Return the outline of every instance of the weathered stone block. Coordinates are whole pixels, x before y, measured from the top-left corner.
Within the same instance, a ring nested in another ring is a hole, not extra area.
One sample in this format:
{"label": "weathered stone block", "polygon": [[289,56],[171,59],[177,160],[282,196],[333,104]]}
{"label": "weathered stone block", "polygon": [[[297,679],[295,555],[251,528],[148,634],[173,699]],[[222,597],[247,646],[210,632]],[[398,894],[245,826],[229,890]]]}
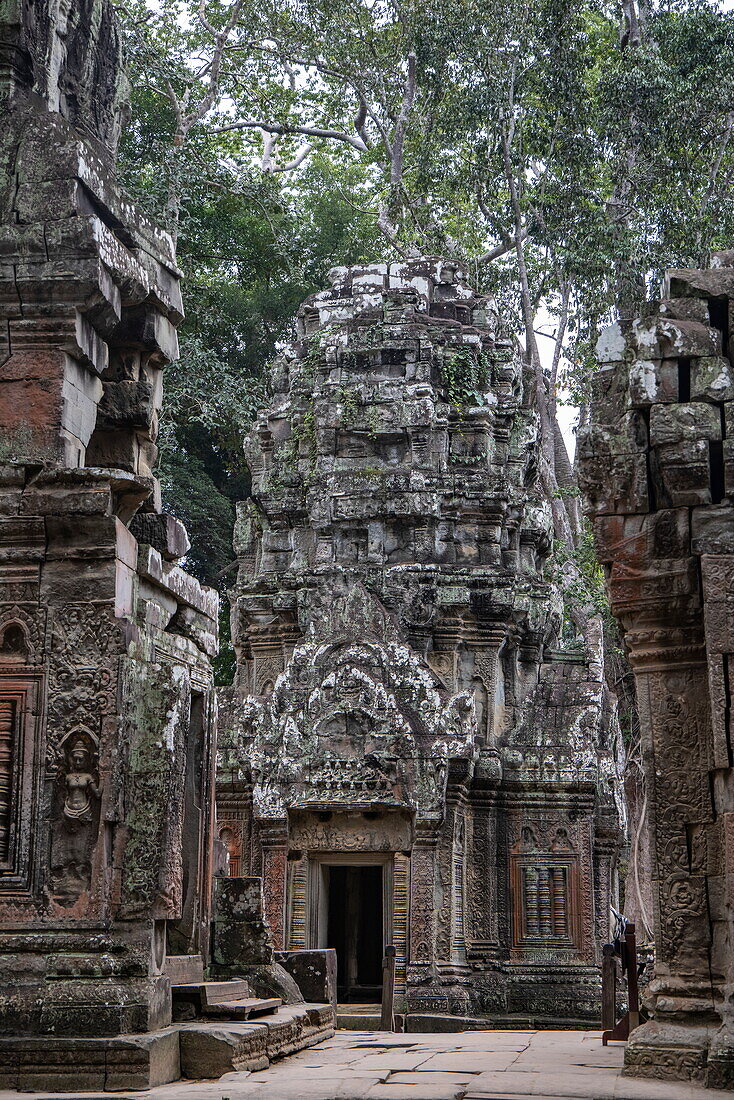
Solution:
{"label": "weathered stone block", "polygon": [[0,226],[0,260],[12,263],[46,259],[47,255],[44,231],[44,225],[22,226],[14,224]]}
{"label": "weathered stone block", "polygon": [[131,522],[130,529],[139,542],[148,544],[160,553],[162,558],[167,561],[177,561],[186,556],[190,548],[190,543],[185,526],[175,517],[165,513],[148,513],[138,512]]}
{"label": "weathered stone block", "polygon": [[730,267],[704,270],[694,269],[673,269],[666,272],[662,293],[665,298],[671,297],[696,298],[704,299],[725,297],[730,298],[734,297],[734,271]]}
{"label": "weathered stone block", "polygon": [[202,1024],[190,1024],[182,1029],[180,1038],[181,1056],[181,1072],[184,1077],[195,1079],[218,1078],[229,1072],[262,1069],[268,1066],[267,1042],[268,1028],[263,1024],[222,1025]]}
{"label": "weathered stone block", "polygon": [[721,440],[721,418],[718,410],[700,401],[667,406],[657,405],[652,408],[650,414],[650,445],[655,446],[662,444],[675,444],[705,440]]}
{"label": "weathered stone block", "polygon": [[150,429],[154,411],[152,403],[152,389],[147,380],[135,381],[122,380],[118,382],[104,382],[97,414],[97,428],[107,431],[123,428],[136,429]]}
{"label": "weathered stone block", "polygon": [[116,1039],[0,1038],[0,1085],[25,1092],[49,1091],[56,1092],[143,1090],[178,1080],[181,1075],[179,1056],[179,1037],[176,1029],[170,1028],[155,1035],[133,1035]]}
{"label": "weathered stone block", "polygon": [[596,514],[619,511],[626,513],[645,512],[649,509],[646,449],[646,434],[643,421],[633,414],[634,430],[632,439],[615,429],[611,430],[601,426],[591,425],[578,433],[577,447],[582,460],[579,473],[579,484],[591,510]]}
{"label": "weathered stone block", "polygon": [[734,553],[734,504],[728,502],[713,506],[694,508],[691,513],[691,545],[694,553],[698,555],[707,554],[725,554]]}
{"label": "weathered stone block", "polygon": [[[654,360],[637,359],[629,366],[629,403],[634,407],[648,407],[657,403],[669,403],[678,401],[678,362],[672,359]],[[603,415],[603,406],[596,406],[598,415]]]}
{"label": "weathered stone block", "polygon": [[239,878],[219,877],[214,880],[214,911],[212,951],[213,962],[218,967],[237,967],[266,966],[272,963],[274,956],[270,931],[264,919],[262,889],[262,880],[258,878]]}
{"label": "weathered stone block", "polygon": [[698,298],[688,297],[679,297],[675,298],[667,298],[656,304],[661,316],[675,319],[693,321],[706,325],[710,324],[710,316],[706,301]]}
{"label": "weathered stone block", "polygon": [[596,345],[596,359],[602,369],[609,366],[613,368],[627,360],[627,346],[626,331],[620,322],[609,326],[603,330]]}
{"label": "weathered stone block", "polygon": [[729,360],[721,356],[710,356],[691,360],[691,381],[690,396],[693,401],[700,400],[716,402],[731,402],[734,398],[734,371]]}
{"label": "weathered stone block", "polygon": [[317,1004],[330,1004],[336,1014],[337,1000],[337,958],[335,949],[313,950],[279,952],[275,955],[278,961],[294,979],[306,1002]]}
{"label": "weathered stone block", "polygon": [[663,507],[693,506],[711,503],[709,444],[707,440],[691,438],[685,442],[663,444],[654,448],[652,453],[651,470],[657,501]]}
{"label": "weathered stone block", "polygon": [[645,515],[619,515],[601,516],[594,519],[594,530],[601,561],[615,563],[621,568],[636,572],[649,561],[656,562],[690,558],[691,552],[690,520],[688,509],[681,508],[673,510],[661,510]]}
{"label": "weathered stone block", "polygon": [[676,320],[659,317],[632,321],[632,331],[629,342],[634,350],[635,358],[644,360],[717,355],[721,349],[721,335],[715,328],[694,321]]}

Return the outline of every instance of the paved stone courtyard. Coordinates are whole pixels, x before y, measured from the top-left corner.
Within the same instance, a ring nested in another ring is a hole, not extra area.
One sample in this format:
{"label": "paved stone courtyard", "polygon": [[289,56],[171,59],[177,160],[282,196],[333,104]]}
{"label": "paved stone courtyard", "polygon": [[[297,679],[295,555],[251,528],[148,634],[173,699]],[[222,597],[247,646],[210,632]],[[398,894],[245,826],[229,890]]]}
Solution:
{"label": "paved stone courtyard", "polygon": [[[334,1037],[258,1072],[235,1072],[213,1082],[181,1082],[139,1093],[114,1094],[118,1100],[336,1100],[511,1100],[583,1098],[587,1100],[690,1100],[734,1097],[733,1091],[714,1091],[686,1083],[623,1078],[621,1074],[624,1049],[620,1043],[603,1049],[599,1032],[501,1031],[442,1034],[392,1035],[373,1032],[338,1031]],[[48,1093],[34,1094],[0,1091],[0,1100],[48,1098]],[[74,1093],[74,1100],[106,1100],[97,1093]]]}

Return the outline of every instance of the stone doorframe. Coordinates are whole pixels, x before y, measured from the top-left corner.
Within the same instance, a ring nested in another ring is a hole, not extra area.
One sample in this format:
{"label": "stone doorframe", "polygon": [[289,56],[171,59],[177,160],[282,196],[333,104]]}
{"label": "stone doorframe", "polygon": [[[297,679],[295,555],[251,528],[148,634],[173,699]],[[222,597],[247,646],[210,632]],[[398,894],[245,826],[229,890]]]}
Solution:
{"label": "stone doorframe", "polygon": [[393,903],[393,853],[353,853],[337,852],[331,853],[317,852],[309,855],[307,934],[308,947],[313,949],[326,947],[327,921],[325,879],[325,869],[329,866],[380,866],[383,870],[382,893],[383,936],[383,947],[387,944],[392,944],[394,918]]}
{"label": "stone doorframe", "polygon": [[383,935],[385,944],[393,944],[396,949],[396,975],[395,982],[396,1008],[403,1008],[405,989],[406,959],[408,936],[408,908],[410,869],[410,856],[403,852],[354,852],[317,850],[303,853],[289,878],[288,905],[288,948],[306,947],[313,949],[325,946],[326,915],[323,911],[326,897],[324,889],[324,870],[326,866],[381,866],[383,870]]}

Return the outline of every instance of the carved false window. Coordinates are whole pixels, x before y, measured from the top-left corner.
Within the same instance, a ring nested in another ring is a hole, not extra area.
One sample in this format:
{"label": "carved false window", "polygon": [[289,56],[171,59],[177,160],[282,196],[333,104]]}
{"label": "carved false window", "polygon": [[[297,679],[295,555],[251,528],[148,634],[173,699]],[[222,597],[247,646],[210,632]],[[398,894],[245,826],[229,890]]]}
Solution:
{"label": "carved false window", "polygon": [[38,689],[38,681],[30,676],[25,682],[16,676],[17,667],[12,669],[13,679],[3,673],[10,671],[0,663],[0,895],[25,893],[30,884],[30,842],[34,809],[37,802],[38,777],[34,776],[33,765]]}
{"label": "carved false window", "polygon": [[511,891],[513,907],[513,939],[516,947],[533,948],[575,948],[579,946],[579,932],[578,861],[564,831],[560,842],[554,840],[550,851],[539,851],[532,828],[525,828],[520,842],[511,855]]}
{"label": "carved false window", "polygon": [[14,607],[0,613],[0,897],[27,898],[31,885],[31,866],[32,844],[39,795],[40,769],[37,765],[38,729],[42,716],[40,702],[42,698],[42,671],[38,661],[38,633],[36,623],[20,608]]}
{"label": "carved false window", "polygon": [[520,942],[536,942],[551,941],[555,943],[570,942],[569,931],[569,868],[564,866],[541,867],[535,866],[525,866],[520,869],[520,890],[521,894],[520,915]]}
{"label": "carved false window", "polygon": [[0,864],[7,864],[9,859],[10,845],[10,836],[13,808],[13,779],[17,740],[17,700],[12,698],[0,698]]}

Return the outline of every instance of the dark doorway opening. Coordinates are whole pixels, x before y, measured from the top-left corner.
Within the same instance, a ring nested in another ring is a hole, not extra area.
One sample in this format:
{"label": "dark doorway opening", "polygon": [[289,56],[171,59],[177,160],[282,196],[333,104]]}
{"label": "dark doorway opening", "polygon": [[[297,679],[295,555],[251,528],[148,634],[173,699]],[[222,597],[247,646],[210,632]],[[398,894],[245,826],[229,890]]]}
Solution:
{"label": "dark doorway opening", "polygon": [[368,1003],[381,1001],[382,988],[383,924],[383,866],[353,866],[329,865],[324,868],[328,893],[327,946],[335,948],[337,955],[337,988],[338,1000],[343,1003]]}

